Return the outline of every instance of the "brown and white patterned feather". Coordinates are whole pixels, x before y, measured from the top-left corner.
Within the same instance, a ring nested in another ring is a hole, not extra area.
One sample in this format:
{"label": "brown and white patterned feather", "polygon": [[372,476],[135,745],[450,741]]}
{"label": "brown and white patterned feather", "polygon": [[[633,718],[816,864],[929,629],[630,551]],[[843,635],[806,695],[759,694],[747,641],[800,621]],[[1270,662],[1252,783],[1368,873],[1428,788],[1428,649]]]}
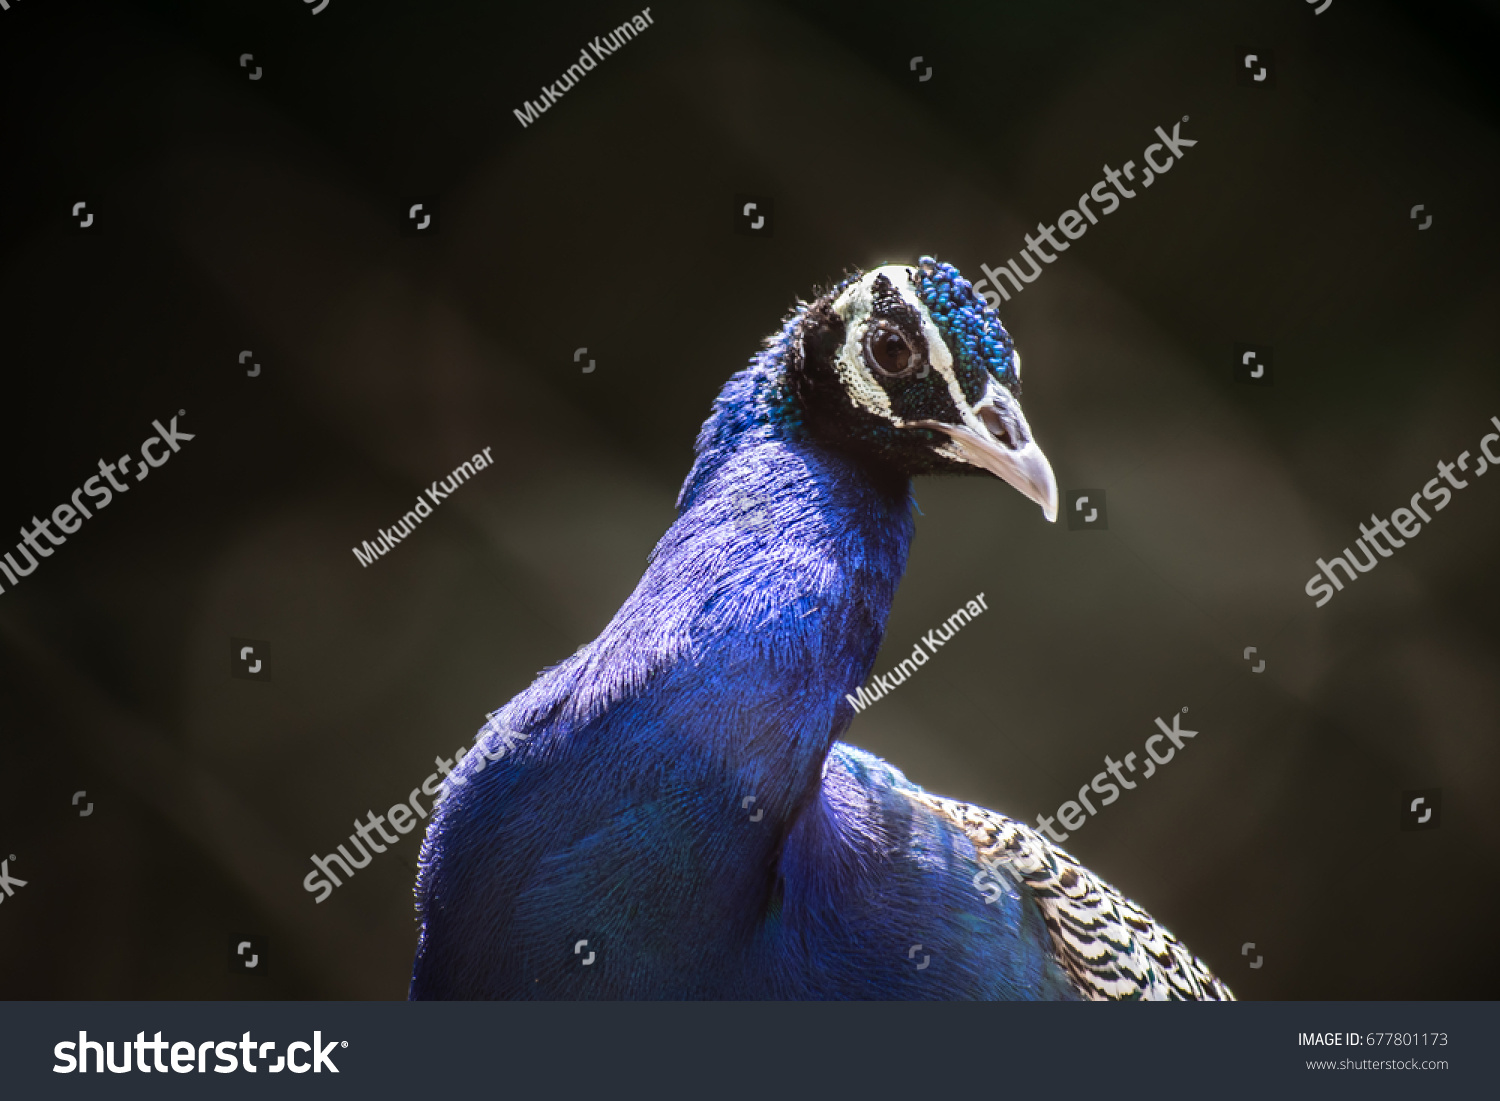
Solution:
{"label": "brown and white patterned feather", "polygon": [[983,808],[923,793],[912,798],[956,823],[974,844],[982,865],[1007,869],[1018,884],[1025,887],[1040,908],[1062,965],[1081,994],[1093,1000],[1235,1000],[1229,988],[1149,914],[1079,864],[1075,858],[1024,824]]}

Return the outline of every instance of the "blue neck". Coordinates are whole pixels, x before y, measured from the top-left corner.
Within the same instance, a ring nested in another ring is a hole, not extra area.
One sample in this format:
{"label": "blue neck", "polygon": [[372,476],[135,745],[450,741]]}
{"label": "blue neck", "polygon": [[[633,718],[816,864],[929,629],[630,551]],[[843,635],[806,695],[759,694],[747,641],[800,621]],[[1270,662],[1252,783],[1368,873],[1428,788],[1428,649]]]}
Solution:
{"label": "blue neck", "polygon": [[[670,732],[660,723],[644,723],[639,735],[655,753],[694,752],[728,770],[763,807],[768,798],[792,808],[815,789],[824,757],[854,715],[846,699],[871,672],[914,532],[909,478],[878,474],[809,436],[784,383],[784,363],[799,319],[794,316],[751,364],[726,383],[698,437],[696,461],[679,495],[677,520],[658,543],[638,587],[594,643],[535,684],[508,708],[511,722],[581,731],[607,708],[639,695],[648,680],[660,707],[664,688],[676,707]],[[674,737],[688,744],[662,744]]]}
{"label": "blue neck", "polygon": [[[464,850],[447,854],[437,894],[464,921],[508,913],[503,932],[436,937],[445,955],[431,967],[450,974],[479,974],[505,960],[483,989],[536,993],[534,978],[562,926],[647,964],[663,990],[695,991],[763,936],[768,916],[780,913],[778,860],[795,822],[829,814],[821,793],[825,760],[854,715],[845,697],[867,678],[877,654],[913,532],[909,479],[879,482],[854,461],[807,437],[782,408],[772,349],[727,385],[699,439],[699,457],[681,493],[678,518],[660,541],[636,590],[593,644],[543,674],[498,714],[506,725],[530,735],[511,764],[476,773],[467,757],[463,791],[443,806],[433,833],[443,837],[447,818],[475,816]],[[692,954],[683,951],[683,928],[704,930]],[[540,995],[569,997],[576,975]],[[632,989],[623,974],[616,995]],[[502,864],[483,854],[504,851]]]}
{"label": "blue neck", "polygon": [[[641,730],[652,751],[701,753],[705,767],[723,769],[767,810],[791,810],[815,791],[825,755],[853,718],[846,696],[867,679],[881,644],[890,608],[906,564],[913,528],[909,478],[875,477],[855,460],[811,439],[787,410],[774,347],[727,384],[699,437],[697,461],[679,496],[679,516],[651,554],[645,576],[598,639],[580,657],[576,678],[585,698],[567,707],[582,726],[606,705],[634,696],[647,681],[661,678],[675,703],[671,735],[659,724]],[[662,744],[673,736],[689,744]]]}

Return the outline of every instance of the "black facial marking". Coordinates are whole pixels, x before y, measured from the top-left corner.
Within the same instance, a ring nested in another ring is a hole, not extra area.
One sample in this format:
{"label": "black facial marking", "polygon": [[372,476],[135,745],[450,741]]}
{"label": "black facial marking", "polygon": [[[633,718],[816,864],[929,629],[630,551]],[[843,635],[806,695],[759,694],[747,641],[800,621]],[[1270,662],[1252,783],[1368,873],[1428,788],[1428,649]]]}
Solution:
{"label": "black facial marking", "polygon": [[961,391],[971,405],[975,405],[985,396],[990,376],[982,367],[964,364],[956,352],[954,352],[954,367]]}
{"label": "black facial marking", "polygon": [[831,371],[831,365],[845,339],[846,330],[845,323],[832,308],[832,303],[825,298],[818,301],[809,309],[803,331],[803,348],[807,356],[821,364]]}
{"label": "black facial marking", "polygon": [[914,308],[899,293],[887,277],[881,273],[872,284],[872,306],[871,321],[884,321],[892,324],[906,334],[925,363],[928,358],[928,349],[919,316]]}
{"label": "black facial marking", "polygon": [[837,419],[844,406],[851,414],[855,407],[841,386],[833,363],[845,339],[845,324],[832,308],[833,295],[829,294],[819,299],[808,308],[802,323],[800,338],[793,346],[788,381],[792,394],[808,421],[815,429],[831,415]]}
{"label": "black facial marking", "polygon": [[[872,283],[872,310],[867,329],[866,348],[872,332],[877,334],[880,329],[895,328],[905,335],[917,362],[916,370],[902,377],[887,376],[872,368],[869,373],[888,395],[894,415],[903,421],[929,419],[956,423],[960,418],[943,377],[932,369],[929,348],[918,312],[896,289],[886,275],[880,274]],[[866,357],[866,368],[873,367]]]}
{"label": "black facial marking", "polygon": [[[845,323],[832,308],[844,285],[819,298],[805,311],[798,338],[793,344],[785,380],[804,426],[822,442],[860,457],[875,472],[880,471],[898,480],[911,475],[945,473],[972,474],[974,468],[933,451],[946,437],[935,429],[899,428],[889,419],[857,405],[847,390],[835,364],[849,334]],[[900,332],[918,365],[906,377],[886,377],[863,361],[868,344],[862,335],[855,354],[861,357],[861,368],[886,391],[895,417],[902,421],[927,419],[957,424],[959,417],[942,376],[931,369],[919,315],[882,274],[873,282],[874,308],[864,335],[877,325]]]}

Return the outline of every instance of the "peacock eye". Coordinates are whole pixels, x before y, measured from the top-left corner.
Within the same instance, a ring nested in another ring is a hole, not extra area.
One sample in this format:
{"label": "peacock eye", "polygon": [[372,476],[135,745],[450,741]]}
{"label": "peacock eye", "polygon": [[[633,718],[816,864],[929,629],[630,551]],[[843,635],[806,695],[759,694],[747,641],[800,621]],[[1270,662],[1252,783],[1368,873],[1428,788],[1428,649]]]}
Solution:
{"label": "peacock eye", "polygon": [[908,338],[900,330],[883,323],[879,323],[868,331],[865,341],[865,358],[870,367],[881,375],[895,378],[910,375],[918,365],[919,357]]}

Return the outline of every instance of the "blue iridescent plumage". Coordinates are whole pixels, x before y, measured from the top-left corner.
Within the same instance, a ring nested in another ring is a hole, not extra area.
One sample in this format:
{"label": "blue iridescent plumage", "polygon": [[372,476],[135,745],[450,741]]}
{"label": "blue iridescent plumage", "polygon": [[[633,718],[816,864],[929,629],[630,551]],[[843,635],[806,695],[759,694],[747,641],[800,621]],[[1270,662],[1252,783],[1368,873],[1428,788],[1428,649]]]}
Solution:
{"label": "blue iridescent plumage", "polygon": [[1016,370],[1013,344],[997,313],[973,293],[972,285],[951,265],[923,257],[915,278],[919,296],[931,313],[938,329],[954,348],[960,369],[969,373],[988,372],[1014,392],[1019,393],[1019,376]]}
{"label": "blue iridescent plumage", "polygon": [[[855,276],[796,310],[765,348],[725,385],[697,439],[697,457],[678,498],[678,517],[654,550],[638,587],[594,642],[550,669],[498,712],[480,747],[493,750],[506,729],[523,737],[498,763],[472,752],[456,768],[453,793],[435,810],[423,850],[418,896],[423,925],[410,994],[415,998],[824,998],[1063,999],[1142,996],[1213,996],[1206,970],[1182,980],[1169,933],[1125,959],[1068,940],[1129,940],[1136,910],[1018,822],[928,796],[885,762],[839,741],[854,717],[848,698],[871,672],[913,534],[911,474],[989,471],[1056,513],[1056,485],[1014,397],[1018,377],[1008,335],[953,268],[925,258],[915,267],[891,266]],[[979,890],[987,868],[1006,889]]]}

